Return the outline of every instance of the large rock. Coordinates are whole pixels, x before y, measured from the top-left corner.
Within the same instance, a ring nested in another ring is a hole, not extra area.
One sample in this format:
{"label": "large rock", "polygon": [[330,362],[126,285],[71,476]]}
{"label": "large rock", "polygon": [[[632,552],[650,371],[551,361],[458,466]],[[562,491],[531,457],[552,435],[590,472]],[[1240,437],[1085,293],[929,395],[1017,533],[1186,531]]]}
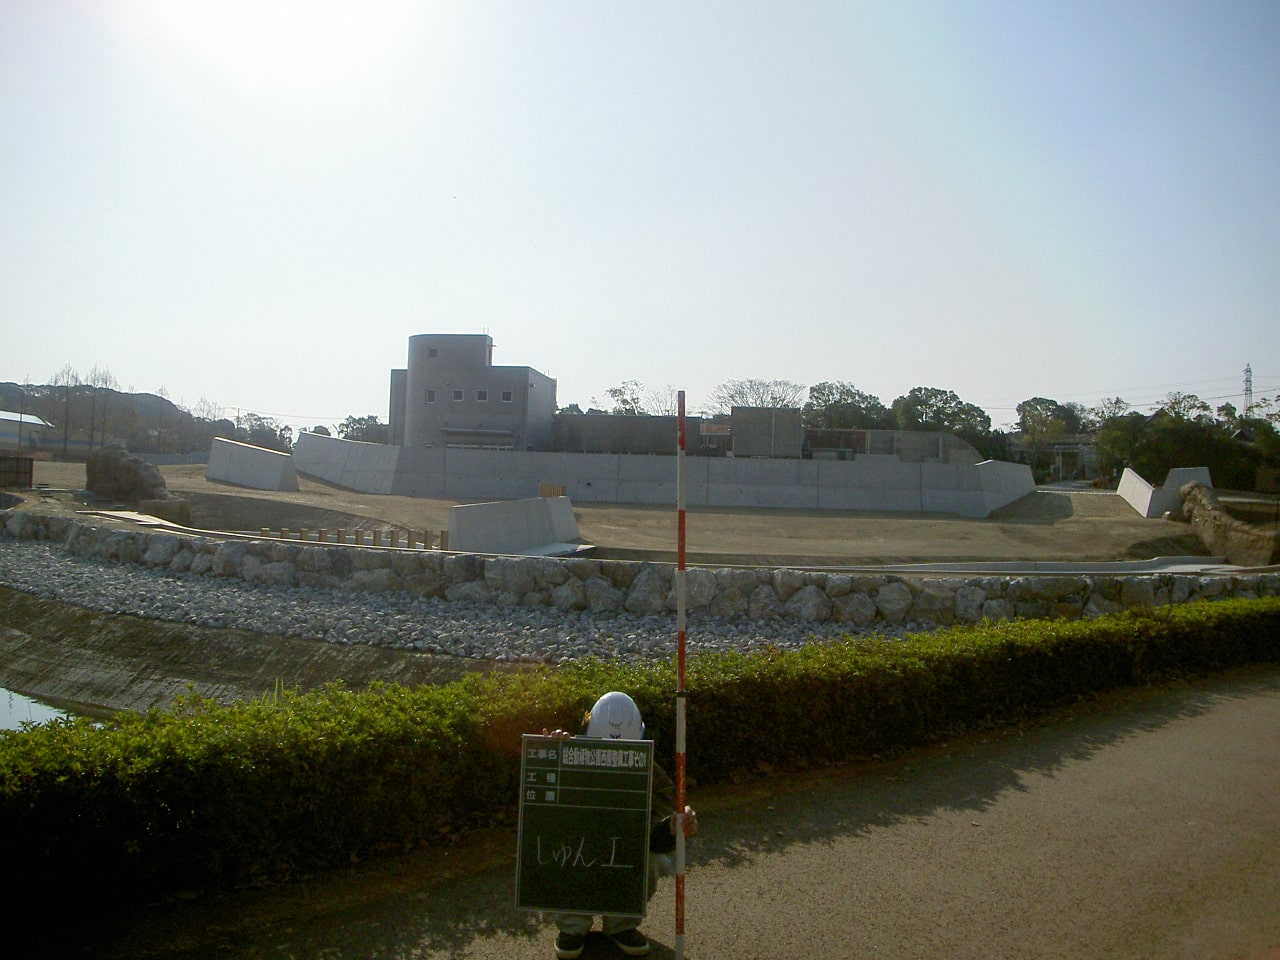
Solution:
{"label": "large rock", "polygon": [[899,581],[887,583],[876,592],[876,606],[884,620],[891,624],[901,623],[905,620],[913,602],[913,595],[907,584]]}
{"label": "large rock", "polygon": [[824,622],[832,618],[833,602],[817,585],[808,585],[795,592],[784,604],[787,614],[791,617],[810,622]]}
{"label": "large rock", "polygon": [[164,480],[157,467],[129,453],[123,446],[112,445],[93,452],[86,463],[86,480],[88,489],[100,498],[116,500],[136,504],[144,500],[168,500],[170,495]]}
{"label": "large rock", "polygon": [[632,614],[643,616],[663,612],[666,608],[667,595],[671,586],[669,581],[663,576],[660,568],[646,564],[635,577],[631,584],[624,602],[625,609]]}

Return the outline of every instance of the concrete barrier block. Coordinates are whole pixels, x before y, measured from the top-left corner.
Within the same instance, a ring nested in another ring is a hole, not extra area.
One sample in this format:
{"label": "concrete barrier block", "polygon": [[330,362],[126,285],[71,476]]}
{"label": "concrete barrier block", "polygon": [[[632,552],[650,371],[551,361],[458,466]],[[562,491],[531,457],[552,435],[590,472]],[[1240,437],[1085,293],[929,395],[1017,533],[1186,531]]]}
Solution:
{"label": "concrete barrier block", "polygon": [[497,554],[543,553],[554,545],[577,539],[577,527],[568,498],[535,498],[457,505],[450,508],[448,538],[450,550],[466,553]]}
{"label": "concrete barrier block", "polygon": [[231,483],[249,488],[274,491],[295,491],[299,490],[293,459],[289,454],[221,438],[214,438],[211,444],[206,474],[206,479]]}

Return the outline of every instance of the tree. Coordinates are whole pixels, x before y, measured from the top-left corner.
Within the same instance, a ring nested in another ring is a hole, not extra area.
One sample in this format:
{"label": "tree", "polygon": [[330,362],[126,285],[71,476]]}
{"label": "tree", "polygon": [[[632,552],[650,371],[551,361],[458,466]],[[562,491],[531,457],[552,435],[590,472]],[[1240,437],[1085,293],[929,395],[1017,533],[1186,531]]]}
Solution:
{"label": "tree", "polygon": [[610,412],[616,415],[634,416],[647,414],[641,399],[644,387],[637,379],[624,380],[619,386],[607,389],[606,393],[613,402],[613,407]]}
{"label": "tree", "polygon": [[679,411],[679,391],[674,385],[667,385],[662,388],[645,391],[645,404],[648,412],[655,416],[677,416]]}
{"label": "tree", "polygon": [[1252,407],[1247,413],[1251,419],[1264,419],[1273,423],[1280,423],[1280,394],[1273,398],[1261,398],[1255,401]]}
{"label": "tree", "polygon": [[1160,408],[1174,418],[1180,420],[1211,421],[1211,409],[1210,405],[1194,395],[1175,391],[1167,395]]}
{"label": "tree", "polygon": [[1059,406],[1059,417],[1063,421],[1067,434],[1079,434],[1092,429],[1092,418],[1089,409],[1077,402],[1068,402]]}
{"label": "tree", "polygon": [[1257,468],[1262,462],[1260,450],[1253,445],[1237,442],[1224,427],[1207,420],[1157,414],[1146,421],[1145,428],[1134,447],[1129,465],[1145,479],[1154,484],[1161,483],[1173,467],[1207,466],[1215,487],[1223,489],[1249,489],[1253,487]]}
{"label": "tree", "polygon": [[1234,405],[1228,402],[1225,402],[1217,408],[1216,413],[1217,420],[1222,423],[1229,429],[1233,431],[1241,429],[1245,424]]}
{"label": "tree", "polygon": [[331,432],[325,425],[316,425],[311,428],[310,432],[317,435],[326,436],[332,436]]}
{"label": "tree", "polygon": [[101,444],[105,445],[107,429],[108,400],[112,390],[118,388],[119,384],[108,368],[95,366],[90,371],[87,381],[92,389],[89,434],[89,447],[92,451],[95,425],[100,405],[101,411]]}
{"label": "tree", "polygon": [[68,363],[51,378],[50,383],[54,388],[61,388],[62,413],[60,417],[62,429],[62,456],[66,458],[70,435],[72,420],[72,404],[73,388],[80,386],[81,382],[79,375]]}
{"label": "tree", "polygon": [[1035,396],[1018,404],[1016,409],[1019,417],[1019,427],[1022,433],[1024,447],[1029,451],[1033,471],[1040,480],[1053,471],[1048,463],[1047,446],[1070,432],[1066,419],[1073,414],[1054,400]]}
{"label": "tree", "polygon": [[582,415],[583,412],[579,405],[575,402],[559,409],[558,413],[564,415]]}
{"label": "tree", "polygon": [[389,426],[381,423],[376,415],[368,415],[364,417],[348,416],[337,428],[340,437],[347,440],[384,444],[389,441]]}
{"label": "tree", "polygon": [[1072,413],[1054,400],[1038,397],[1034,397],[1019,403],[1016,408],[1019,428],[1028,437],[1042,440],[1047,439],[1055,439],[1067,433],[1076,432],[1070,429],[1068,420],[1073,418],[1078,427],[1078,417],[1074,417]]}
{"label": "tree", "polygon": [[950,414],[948,425],[944,428],[963,436],[972,434],[983,435],[990,433],[991,423],[990,416],[978,406],[962,401]]}
{"label": "tree", "polygon": [[1146,425],[1146,417],[1137,411],[1109,416],[1099,428],[1095,436],[1095,448],[1101,473],[1106,476],[1113,476],[1129,465]]}
{"label": "tree", "polygon": [[193,416],[198,420],[215,421],[222,418],[222,408],[217,404],[202,396],[195,405],[192,412]]}
{"label": "tree", "polygon": [[710,399],[716,413],[731,413],[733,406],[779,408],[799,408],[806,389],[804,385],[786,380],[767,380],[751,378],[726,381],[715,387]]}
{"label": "tree", "polygon": [[157,452],[163,453],[165,448],[164,441],[164,407],[169,398],[169,393],[165,387],[161,385],[158,392],[158,396],[161,402],[156,405],[158,413],[156,446]]}
{"label": "tree", "polygon": [[1089,409],[1089,416],[1094,423],[1094,429],[1101,428],[1109,421],[1127,414],[1130,409],[1130,405],[1118,396],[1113,398],[1104,398],[1096,407]]}
{"label": "tree", "polygon": [[914,387],[904,396],[894,400],[891,409],[897,428],[904,430],[937,430],[959,433],[966,432],[980,435],[989,433],[991,424],[989,415],[975,405],[964,402],[952,391],[929,387]]}
{"label": "tree", "polygon": [[824,381],[809,388],[808,399],[803,408],[803,422],[806,427],[824,429],[892,429],[894,425],[893,415],[877,397],[867,394],[849,383]]}
{"label": "tree", "polygon": [[236,430],[236,439],[258,446],[289,453],[292,446],[292,427],[282,426],[272,418],[259,415],[252,412],[247,412],[238,418]]}

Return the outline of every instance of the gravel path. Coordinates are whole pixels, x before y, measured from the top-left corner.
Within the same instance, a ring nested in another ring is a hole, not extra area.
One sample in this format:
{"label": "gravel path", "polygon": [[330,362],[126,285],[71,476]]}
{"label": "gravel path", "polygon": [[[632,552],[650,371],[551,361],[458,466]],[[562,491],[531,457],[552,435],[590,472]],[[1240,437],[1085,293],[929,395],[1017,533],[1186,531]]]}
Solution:
{"label": "gravel path", "polygon": [[[369,593],[275,586],[214,577],[178,574],[137,565],[103,562],[70,555],[58,546],[44,542],[1,539],[0,544],[0,583],[10,588],[94,610],[129,614],[153,619],[345,644],[361,644],[502,661],[559,663],[593,656],[631,660],[674,656],[676,640],[675,617],[565,612],[545,607],[501,607],[412,597],[405,594]],[[801,623],[784,620],[733,622],[700,616],[687,624],[689,652],[754,649],[765,646],[788,648],[848,634],[850,625]],[[895,634],[913,629],[909,623]]]}

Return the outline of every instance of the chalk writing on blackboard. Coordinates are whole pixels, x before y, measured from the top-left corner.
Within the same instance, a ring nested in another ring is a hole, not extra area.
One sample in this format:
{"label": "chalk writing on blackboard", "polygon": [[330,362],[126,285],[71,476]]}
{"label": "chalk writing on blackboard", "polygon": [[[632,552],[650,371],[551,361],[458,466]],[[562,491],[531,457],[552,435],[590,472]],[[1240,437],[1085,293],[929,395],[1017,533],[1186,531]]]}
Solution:
{"label": "chalk writing on blackboard", "polygon": [[516,904],[519,909],[628,916],[643,916],[647,900],[648,844],[653,741],[607,741],[529,736],[523,738],[516,886]]}
{"label": "chalk writing on blackboard", "polygon": [[552,862],[563,868],[568,867],[589,869],[597,867],[604,869],[634,869],[636,864],[619,862],[619,842],[623,839],[620,835],[607,838],[607,850],[602,852],[597,845],[588,846],[588,837],[582,836],[575,845],[552,841],[547,842],[544,849],[544,842],[542,836],[536,836],[535,841],[537,863],[542,866]]}

